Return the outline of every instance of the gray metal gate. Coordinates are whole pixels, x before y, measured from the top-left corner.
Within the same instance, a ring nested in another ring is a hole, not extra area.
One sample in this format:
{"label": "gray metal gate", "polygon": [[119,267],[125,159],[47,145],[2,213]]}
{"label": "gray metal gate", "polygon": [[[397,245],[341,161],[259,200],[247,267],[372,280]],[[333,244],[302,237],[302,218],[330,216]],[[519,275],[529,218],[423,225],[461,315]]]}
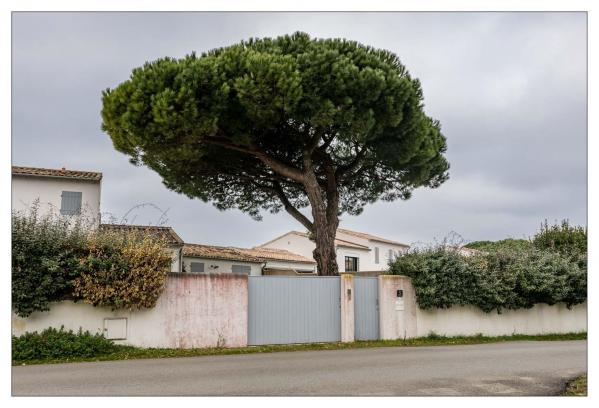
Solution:
{"label": "gray metal gate", "polygon": [[282,276],[248,276],[248,345],[269,344],[299,343],[320,342],[333,342],[341,340],[340,302],[340,282],[339,277],[304,277]]}
{"label": "gray metal gate", "polygon": [[378,294],[378,279],[375,277],[362,277],[354,276],[354,290],[355,294],[354,301],[355,335],[355,340],[374,340],[379,339],[379,317]]}

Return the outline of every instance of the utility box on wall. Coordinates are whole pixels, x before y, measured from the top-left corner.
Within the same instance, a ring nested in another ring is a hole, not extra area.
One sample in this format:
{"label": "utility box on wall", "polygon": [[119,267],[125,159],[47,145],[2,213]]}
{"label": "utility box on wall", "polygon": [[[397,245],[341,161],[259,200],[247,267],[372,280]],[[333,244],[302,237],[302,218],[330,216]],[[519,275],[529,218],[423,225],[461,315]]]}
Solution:
{"label": "utility box on wall", "polygon": [[104,318],[104,335],[107,339],[116,340],[125,340],[127,337],[127,318]]}

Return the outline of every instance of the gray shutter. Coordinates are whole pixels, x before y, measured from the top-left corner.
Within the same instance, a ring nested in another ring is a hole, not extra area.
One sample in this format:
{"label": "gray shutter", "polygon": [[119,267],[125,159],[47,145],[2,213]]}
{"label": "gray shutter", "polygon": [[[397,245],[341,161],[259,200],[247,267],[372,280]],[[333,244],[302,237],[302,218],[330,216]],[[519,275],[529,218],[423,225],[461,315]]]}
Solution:
{"label": "gray shutter", "polygon": [[196,262],[191,262],[190,265],[190,271],[193,273],[200,273],[204,272],[204,263]]}
{"label": "gray shutter", "polygon": [[232,272],[235,273],[244,273],[249,275],[251,271],[251,267],[247,265],[234,265],[236,264],[232,265]]}
{"label": "gray shutter", "polygon": [[79,215],[81,212],[82,196],[82,192],[63,191],[61,195],[61,206],[60,213],[63,215]]}
{"label": "gray shutter", "polygon": [[375,263],[378,264],[379,262],[379,247],[375,247]]}

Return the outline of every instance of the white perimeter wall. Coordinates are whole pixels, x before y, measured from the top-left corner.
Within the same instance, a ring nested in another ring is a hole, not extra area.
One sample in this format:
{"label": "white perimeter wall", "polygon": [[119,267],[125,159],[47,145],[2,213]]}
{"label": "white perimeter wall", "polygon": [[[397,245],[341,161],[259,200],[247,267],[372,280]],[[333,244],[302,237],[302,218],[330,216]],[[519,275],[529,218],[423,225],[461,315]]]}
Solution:
{"label": "white perimeter wall", "polygon": [[154,308],[138,311],[113,311],[109,308],[101,308],[82,303],[75,303],[68,301],[53,304],[48,312],[35,312],[27,318],[21,318],[12,313],[12,334],[17,336],[26,332],[41,331],[49,327],[59,328],[64,325],[65,329],[77,331],[80,327],[93,333],[104,332],[110,339],[113,333],[106,332],[105,328],[110,324],[123,329],[125,339],[114,341],[120,344],[128,344],[144,347],[186,348],[223,346],[228,347],[238,347],[247,345],[247,307],[248,303],[247,276],[240,274],[170,274],[166,287]]}
{"label": "white perimeter wall", "polygon": [[543,334],[577,332],[587,331],[587,306],[586,302],[568,309],[565,304],[558,304],[550,306],[545,304],[538,304],[530,309],[505,310],[499,315],[495,310],[487,314],[474,306],[463,306],[447,309],[417,310],[416,317],[417,337],[426,336],[432,331],[438,334],[451,336],[458,335],[475,335],[479,333],[489,336],[520,334]]}

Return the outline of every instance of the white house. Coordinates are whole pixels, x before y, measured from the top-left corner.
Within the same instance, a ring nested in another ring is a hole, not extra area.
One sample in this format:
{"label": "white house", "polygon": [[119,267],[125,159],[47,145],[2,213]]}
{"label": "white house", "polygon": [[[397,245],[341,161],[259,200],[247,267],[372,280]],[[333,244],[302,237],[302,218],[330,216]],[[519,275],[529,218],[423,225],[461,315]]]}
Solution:
{"label": "white house", "polygon": [[61,169],[52,169],[16,166],[12,166],[12,210],[21,211],[30,209],[35,202],[39,201],[39,211],[44,214],[51,212],[67,217],[85,214],[96,226],[100,221],[100,202],[102,173],[98,172]]}
{"label": "white house", "polygon": [[[339,272],[380,272],[388,269],[388,262],[409,249],[408,245],[388,239],[364,233],[338,228],[335,243]],[[303,232],[291,231],[259,246],[263,248],[269,248],[284,249],[302,256],[312,258],[312,253],[315,248],[315,243],[309,239],[308,233]]]}
{"label": "white house", "polygon": [[241,273],[249,275],[316,275],[316,264],[312,257],[305,257],[283,249],[263,248],[247,248],[227,247],[193,244],[184,244],[183,249],[183,272],[194,273]]}

